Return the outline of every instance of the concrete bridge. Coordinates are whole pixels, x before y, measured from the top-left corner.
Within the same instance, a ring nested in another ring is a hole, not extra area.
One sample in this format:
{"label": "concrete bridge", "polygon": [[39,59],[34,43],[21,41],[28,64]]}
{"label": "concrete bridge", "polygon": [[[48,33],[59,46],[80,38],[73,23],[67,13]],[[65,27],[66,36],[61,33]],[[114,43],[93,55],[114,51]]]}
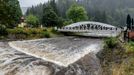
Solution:
{"label": "concrete bridge", "polygon": [[82,22],[79,22],[68,25],[64,27],[63,27],[56,29],[60,32],[68,32],[72,33],[76,35],[88,36],[99,37],[114,37],[118,36],[121,32],[121,29],[111,25],[98,22],[86,21]]}

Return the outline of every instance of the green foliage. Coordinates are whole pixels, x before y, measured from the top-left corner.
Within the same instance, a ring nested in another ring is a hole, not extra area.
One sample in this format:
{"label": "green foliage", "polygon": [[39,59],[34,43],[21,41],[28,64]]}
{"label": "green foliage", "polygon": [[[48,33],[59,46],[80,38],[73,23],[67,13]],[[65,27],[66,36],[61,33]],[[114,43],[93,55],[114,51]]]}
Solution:
{"label": "green foliage", "polygon": [[44,32],[42,33],[44,37],[49,38],[50,38],[50,33],[48,32]]}
{"label": "green foliage", "polygon": [[56,33],[57,31],[57,29],[56,31],[53,27],[51,30],[52,33]]}
{"label": "green foliage", "polygon": [[28,35],[28,32],[22,28],[16,28],[14,29],[7,29],[8,34],[14,35],[15,33],[15,35],[19,34],[23,35],[21,34]]}
{"label": "green foliage", "polygon": [[129,42],[125,45],[126,49],[126,53],[134,53],[134,42],[132,41]]}
{"label": "green foliage", "polygon": [[88,20],[88,18],[86,10],[85,11],[84,7],[76,5],[73,5],[68,9],[67,14],[68,18],[72,20],[74,21],[72,22],[77,22],[81,21]]}
{"label": "green foliage", "polygon": [[0,36],[6,35],[7,34],[6,27],[5,25],[1,25],[0,23]]}
{"label": "green foliage", "polygon": [[27,17],[29,15],[32,14],[38,17],[39,19],[39,23],[42,23],[42,19],[43,11],[43,4],[40,4],[36,6],[33,6],[27,9],[26,14]]}
{"label": "green foliage", "polygon": [[55,34],[57,33],[53,33],[56,31],[51,32],[53,31],[48,29],[42,28],[44,29],[40,28],[16,28],[14,29],[7,29],[8,35],[9,38],[20,39],[32,39],[36,38],[34,39],[39,38],[50,38],[52,33]]}
{"label": "green foliage", "polygon": [[76,3],[77,3],[76,0],[56,0],[57,8],[58,12],[61,17],[66,18],[66,12],[70,7],[71,6]]}
{"label": "green foliage", "polygon": [[[94,21],[107,23],[112,25],[121,26],[121,27],[126,26],[126,17],[128,13],[132,16],[134,16],[134,8],[131,7],[134,7],[134,0],[103,0],[103,2],[100,0],[95,1],[97,0],[51,0],[46,3],[44,3],[44,5],[47,4],[51,5],[53,9],[57,14],[58,11],[58,16],[63,17],[61,18],[67,19],[66,13],[69,8],[74,4],[77,4],[82,6],[86,9],[88,17],[89,19],[90,17],[90,20]],[[40,20],[41,18],[42,20],[42,16],[43,12],[42,10],[43,8],[43,4],[39,4],[41,5],[34,6],[28,9],[28,14],[32,14],[38,16]],[[126,8],[123,7],[128,7]],[[55,10],[56,8],[56,12]]]}
{"label": "green foliage", "polygon": [[53,10],[50,5],[44,5],[43,14],[43,16],[42,21],[44,26],[49,27],[54,27],[59,25],[59,19],[55,12]]}
{"label": "green foliage", "polygon": [[115,48],[118,44],[118,42],[117,38],[111,37],[112,38],[107,38],[105,41],[105,47],[113,49],[111,48]]}
{"label": "green foliage", "polygon": [[127,28],[131,29],[129,28],[131,28],[131,24],[132,20],[131,22],[131,17],[128,13],[127,18],[127,22],[126,20]]}
{"label": "green foliage", "polygon": [[17,28],[13,29],[7,29],[9,35],[10,34],[24,34],[29,35],[34,34],[32,35],[37,34],[42,34],[40,33],[44,32],[45,29],[37,28]]}
{"label": "green foliage", "polygon": [[73,23],[73,21],[71,20],[67,21],[64,21],[63,25],[65,26]]}
{"label": "green foliage", "polygon": [[55,13],[58,15],[58,12],[56,4],[56,0],[50,0],[50,4]]}
{"label": "green foliage", "polygon": [[38,27],[39,21],[39,19],[35,16],[31,14],[26,17],[26,22],[32,27]]}
{"label": "green foliage", "polygon": [[11,27],[12,28],[19,23],[20,18],[22,15],[21,9],[20,8],[19,1],[17,0],[0,0],[0,24],[3,24],[7,26],[7,27]]}

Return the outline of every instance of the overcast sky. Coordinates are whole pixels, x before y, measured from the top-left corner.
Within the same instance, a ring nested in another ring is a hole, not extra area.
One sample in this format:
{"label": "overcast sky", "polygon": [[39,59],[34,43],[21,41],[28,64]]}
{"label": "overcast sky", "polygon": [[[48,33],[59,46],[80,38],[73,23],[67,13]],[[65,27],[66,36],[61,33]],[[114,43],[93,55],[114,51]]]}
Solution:
{"label": "overcast sky", "polygon": [[43,3],[49,0],[19,0],[20,2],[21,7],[31,7],[32,5],[36,5],[40,3]]}

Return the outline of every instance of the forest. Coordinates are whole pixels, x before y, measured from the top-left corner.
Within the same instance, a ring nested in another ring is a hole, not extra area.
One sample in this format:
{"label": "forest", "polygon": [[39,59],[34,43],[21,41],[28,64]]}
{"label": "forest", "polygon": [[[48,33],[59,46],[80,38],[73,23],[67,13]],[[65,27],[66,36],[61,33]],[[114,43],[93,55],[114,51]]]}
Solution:
{"label": "forest", "polygon": [[[25,14],[22,13],[23,11],[20,5],[20,0],[0,0],[0,56],[0,75],[45,75],[43,74],[50,75],[134,75],[134,16],[134,0],[48,0],[48,2],[38,4],[28,8]],[[92,24],[92,27],[88,28],[89,23],[86,30],[84,24],[80,25],[80,30],[74,27],[69,27],[70,30],[78,30],[78,34],[86,34],[89,36],[79,35],[75,34],[75,32],[61,32],[57,29],[60,27],[61,29],[72,23],[80,22],[81,21],[94,21],[99,22],[106,23],[98,29],[96,24]],[[66,60],[71,62],[67,67],[57,65],[64,61],[66,66]],[[107,24],[114,25],[111,29],[110,25],[107,28]],[[109,34],[107,37],[101,34]],[[115,36],[108,36],[113,34],[118,34]],[[70,60],[78,60],[74,62]],[[109,33],[103,33],[107,31]],[[102,36],[96,36],[100,34]],[[78,57],[80,59],[74,59]],[[60,58],[62,60],[56,60]],[[33,0],[29,1],[32,3]],[[92,34],[97,34],[95,35],[89,35]],[[21,0],[26,1],[28,0]],[[34,1],[40,1],[36,0]]]}
{"label": "forest", "polygon": [[[30,14],[32,14],[38,17],[40,20],[41,21],[43,15],[43,9],[45,6],[46,5],[50,4],[53,9],[58,16],[59,17],[63,20],[65,20],[63,21],[69,20],[67,16],[66,15],[67,10],[74,4],[80,5],[80,6],[84,7],[86,11],[88,16],[88,20],[90,21],[94,21],[106,23],[120,27],[122,27],[126,26],[126,18],[129,13],[132,16],[134,16],[134,10],[133,6],[134,8],[133,2],[134,4],[134,0],[102,0],[104,1],[100,0],[51,0],[46,3],[37,5],[38,6],[33,6],[29,8],[28,9],[26,13],[26,16]],[[43,22],[39,22],[41,23]]]}

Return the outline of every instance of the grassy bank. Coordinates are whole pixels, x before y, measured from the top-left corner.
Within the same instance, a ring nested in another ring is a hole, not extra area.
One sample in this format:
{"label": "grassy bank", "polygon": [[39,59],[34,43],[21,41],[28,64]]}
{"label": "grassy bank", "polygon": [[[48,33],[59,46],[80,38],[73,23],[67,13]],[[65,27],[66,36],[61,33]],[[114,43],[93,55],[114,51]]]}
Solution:
{"label": "grassy bank", "polygon": [[58,37],[56,36],[62,35],[60,33],[56,31],[52,28],[15,28],[13,29],[6,29],[6,31],[7,35],[1,36],[1,39],[16,39],[14,40],[19,39],[32,39],[45,38]]}
{"label": "grassy bank", "polygon": [[99,60],[100,58],[101,65],[103,69],[103,75],[134,75],[134,42],[125,43],[125,44],[120,42],[118,39],[114,38],[110,38],[105,40],[105,45],[103,50],[99,53],[98,54]]}

